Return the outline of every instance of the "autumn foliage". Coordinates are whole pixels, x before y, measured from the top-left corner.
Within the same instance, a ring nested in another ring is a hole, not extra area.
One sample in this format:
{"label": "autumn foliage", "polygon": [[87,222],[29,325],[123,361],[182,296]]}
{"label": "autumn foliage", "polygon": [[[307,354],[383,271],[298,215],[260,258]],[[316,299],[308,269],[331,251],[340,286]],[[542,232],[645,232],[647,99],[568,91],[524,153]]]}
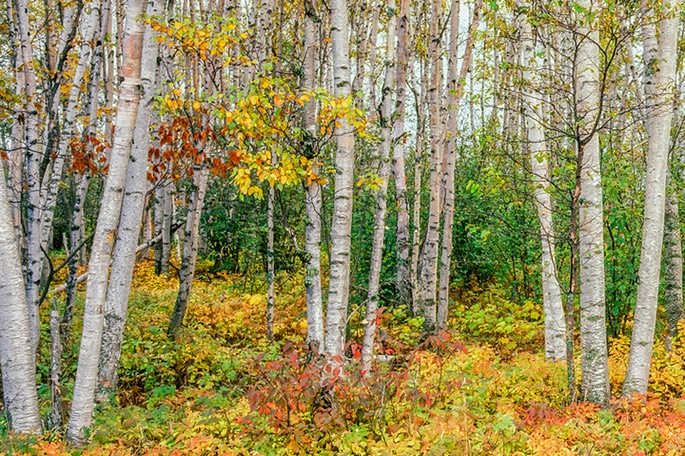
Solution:
{"label": "autumn foliage", "polygon": [[[657,349],[653,373],[654,395],[634,401],[615,401],[607,411],[583,403],[568,405],[564,365],[546,362],[534,343],[542,326],[537,304],[519,306],[508,302],[495,288],[463,295],[452,325],[459,329],[426,338],[420,332],[421,322],[415,322],[402,307],[385,309],[378,319],[383,334],[378,347],[380,353],[371,376],[362,377],[358,369],[359,348],[354,340],[348,345],[349,365],[344,375],[326,369],[325,360],[309,350],[304,341],[307,326],[301,289],[283,276],[280,283],[287,283],[278,295],[274,346],[263,337],[265,298],[240,277],[213,273],[201,264],[185,327],[175,343],[166,338],[164,328],[175,296],[176,278],[155,275],[151,263],[143,263],[137,270],[120,374],[118,406],[102,404],[97,412],[92,444],[83,455],[126,454],[224,454],[229,455],[262,454],[286,455],[297,454],[677,454],[685,443],[685,409],[680,359],[685,353],[680,339],[670,353]],[[12,436],[3,443],[4,451],[51,455],[68,454],[57,434],[35,441]],[[611,363],[620,378],[618,366],[625,365],[627,342],[618,339],[612,343]],[[500,310],[491,321],[479,321],[478,314],[496,304]]]}

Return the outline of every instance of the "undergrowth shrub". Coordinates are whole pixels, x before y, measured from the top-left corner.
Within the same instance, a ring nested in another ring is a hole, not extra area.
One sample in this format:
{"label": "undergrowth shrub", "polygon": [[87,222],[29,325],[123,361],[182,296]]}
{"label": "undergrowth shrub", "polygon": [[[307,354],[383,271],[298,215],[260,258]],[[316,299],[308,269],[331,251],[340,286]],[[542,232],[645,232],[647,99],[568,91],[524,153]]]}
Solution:
{"label": "undergrowth shrub", "polygon": [[460,298],[450,313],[453,317],[450,322],[463,338],[491,345],[503,356],[508,357],[519,351],[538,351],[543,345],[544,332],[542,327],[543,315],[539,305],[527,300],[523,305],[512,302],[506,298],[504,292],[493,285],[484,290],[470,290],[460,293]]}
{"label": "undergrowth shrub", "polygon": [[[283,445],[293,451],[309,453],[313,449],[341,454],[365,454],[369,446],[386,438],[387,432],[397,428],[397,423],[411,422],[415,425],[425,423],[433,405],[447,402],[447,397],[461,387],[461,377],[457,375],[439,375],[430,381],[425,381],[432,371],[426,368],[425,348],[430,348],[442,354],[431,358],[438,370],[444,370],[445,365],[452,355],[465,350],[460,342],[451,342],[448,333],[428,338],[420,349],[406,355],[397,355],[389,362],[376,364],[371,375],[362,376],[357,362],[347,363],[344,374],[339,370],[332,371],[325,358],[310,351],[302,344],[286,343],[278,355],[269,359],[262,354],[255,358],[255,381],[246,393],[252,413],[245,419],[245,430],[250,436],[250,440],[262,442],[265,446]],[[358,359],[359,349],[353,346],[352,351]]]}

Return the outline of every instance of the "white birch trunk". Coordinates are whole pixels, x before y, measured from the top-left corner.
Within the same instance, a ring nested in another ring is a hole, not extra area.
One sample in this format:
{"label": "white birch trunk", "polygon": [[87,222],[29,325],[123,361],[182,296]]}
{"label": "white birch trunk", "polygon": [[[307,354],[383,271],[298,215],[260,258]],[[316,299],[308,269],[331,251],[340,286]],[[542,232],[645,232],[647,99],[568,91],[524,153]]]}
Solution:
{"label": "white birch trunk", "polygon": [[36,379],[35,353],[32,348],[30,337],[28,310],[22,272],[20,256],[13,225],[7,189],[4,177],[4,166],[0,159],[0,251],[3,261],[0,271],[0,341],[0,369],[2,373],[3,398],[4,410],[7,416],[9,428],[14,431],[39,434],[43,429],[39,413]]}
{"label": "white birch trunk", "polygon": [[[649,21],[643,27],[644,53],[646,65],[645,88],[645,98],[647,105],[647,121],[648,147],[645,192],[644,217],[639,273],[639,281],[628,365],[622,395],[627,398],[633,393],[646,394],[648,385],[658,301],[662,249],[663,241],[667,175],[672,113],[671,93],[675,77],[677,44],[679,20],[677,14],[672,17],[664,17],[660,22],[660,35],[657,39],[656,23]],[[678,0],[669,4],[678,11]]]}
{"label": "white birch trunk", "polygon": [[417,126],[414,167],[413,198],[413,208],[412,220],[413,224],[412,243],[411,271],[412,293],[412,316],[418,316],[422,314],[419,278],[420,245],[421,233],[421,200],[422,170],[424,155],[425,109],[425,102],[427,83],[427,72],[422,65],[422,73],[420,94],[417,98],[416,114]]}
{"label": "white birch trunk", "polygon": [[549,153],[541,123],[545,117],[544,102],[544,95],[535,89],[540,80],[535,77],[538,65],[536,57],[536,48],[530,24],[525,17],[522,22],[524,37],[523,50],[524,80],[531,83],[532,87],[525,89],[524,120],[526,124],[527,135],[530,151],[532,177],[541,238],[541,268],[545,333],[545,354],[547,359],[556,360],[566,359],[566,333],[562,294],[558,279],[555,257],[555,239],[552,215],[552,198],[550,192]]}
{"label": "white birch trunk", "polygon": [[428,224],[424,241],[420,256],[418,277],[419,287],[419,307],[425,318],[424,327],[426,331],[435,331],[437,322],[437,297],[438,263],[440,235],[440,220],[442,209],[440,198],[441,194],[441,170],[443,142],[443,134],[441,114],[442,96],[442,74],[443,70],[441,52],[441,24],[442,12],[441,1],[431,0],[431,36],[430,47],[431,79],[428,94],[430,117],[431,151],[429,186],[430,190]]}
{"label": "white birch trunk", "polygon": [[109,172],[106,181],[89,264],[89,274],[84,307],[84,322],[72,403],[71,416],[67,426],[66,435],[67,441],[74,446],[82,446],[86,439],[86,429],[91,425],[98,371],[98,365],[104,325],[104,310],[112,249],[115,233],[119,222],[125,182],[140,98],[142,46],[143,42],[144,24],[138,19],[145,10],[146,0],[129,0],[126,16],[125,37],[123,43],[123,64],[120,74],[122,78],[116,122],[116,131],[110,159]]}
{"label": "white birch trunk", "polygon": [[153,249],[154,251],[155,273],[158,275],[162,274],[162,262],[163,240],[164,236],[163,232],[164,208],[164,204],[166,185],[164,182],[158,182],[155,189],[154,218],[154,237],[160,237],[162,241],[155,244]]}
{"label": "white birch trunk", "polygon": [[[15,234],[20,253],[24,247],[24,239],[22,225],[22,217],[21,204],[23,180],[23,161],[24,151],[22,139],[24,136],[24,116],[19,112],[20,106],[17,106],[17,110],[14,113],[14,121],[11,132],[11,146],[12,150],[9,152],[7,186],[9,191],[8,196],[11,207]],[[21,56],[16,56],[15,71],[16,87],[19,88],[23,87],[23,73],[21,70]]]}
{"label": "white birch trunk", "polygon": [[578,43],[575,88],[577,95],[578,131],[578,159],[580,186],[579,211],[580,326],[581,332],[582,380],[582,399],[605,406],[610,400],[605,314],[604,242],[603,235],[603,214],[599,140],[595,125],[599,108],[599,77],[597,73],[599,66],[599,34],[596,29],[596,23],[586,24],[585,10],[591,10],[593,4],[588,0],[584,0],[578,4],[584,9],[580,16],[577,32]]}
{"label": "white birch trunk", "polygon": [[[354,131],[345,119],[341,119],[341,128],[336,128],[337,148],[335,162],[336,172],[334,188],[334,204],[331,231],[330,279],[326,326],[325,351],[331,363],[341,365],[345,341],[350,277],[351,233],[353,197],[353,182],[355,151],[355,142]],[[331,38],[333,66],[334,90],[336,96],[346,97],[350,95],[350,77],[348,4],[346,0],[331,0]]]}
{"label": "white birch trunk", "polygon": [[374,227],[370,265],[364,331],[361,356],[362,375],[369,375],[372,363],[374,342],[377,325],[377,315],[379,299],[380,279],[383,255],[385,230],[385,221],[387,205],[387,192],[390,173],[390,151],[392,146],[393,118],[393,95],[396,89],[395,70],[395,41],[396,25],[395,0],[388,0],[388,8],[390,12],[387,25],[386,64],[387,65],[382,93],[381,116],[381,136],[380,153],[378,157],[379,165],[379,176],[381,183],[375,198],[376,208],[374,216]]}
{"label": "white birch trunk", "polygon": [[[90,4],[90,11],[84,26],[83,39],[78,62],[72,82],[65,111],[65,119],[62,126],[56,157],[49,167],[49,171],[44,174],[41,186],[41,216],[40,233],[41,245],[45,251],[49,252],[48,241],[51,235],[55,209],[59,189],[59,185],[62,180],[63,170],[68,157],[69,148],[71,143],[77,135],[75,120],[79,112],[79,102],[81,98],[81,87],[87,69],[90,69],[91,84],[97,89],[103,57],[103,49],[106,31],[106,25],[110,12],[110,1],[104,1],[100,3],[94,2]],[[90,93],[91,111],[95,111],[98,104],[97,94]],[[95,120],[95,114],[91,113],[91,125]],[[96,41],[100,43],[96,49],[93,45]]]}
{"label": "white birch trunk", "polygon": [[164,183],[165,187],[163,191],[164,198],[162,205],[163,212],[162,221],[162,244],[160,270],[162,274],[167,275],[169,272],[169,265],[171,257],[171,249],[172,237],[171,228],[173,217],[173,193],[174,185],[171,179],[169,179]]}
{"label": "white birch trunk", "polygon": [[[321,185],[316,180],[306,184],[306,213],[307,219],[305,231],[305,250],[306,254],[305,275],[305,285],[307,308],[307,317],[308,325],[307,340],[312,350],[318,353],[324,349],[324,332],[321,277],[321,220],[322,202]],[[305,34],[304,79],[303,90],[310,91],[315,89],[316,79],[317,19],[316,10],[311,0],[305,0]],[[313,150],[317,133],[316,122],[316,105],[314,100],[309,100],[305,106],[304,121],[309,143],[303,145],[309,150],[314,160],[318,160],[317,151]],[[319,167],[314,165],[311,171],[318,173]]]}
{"label": "white birch trunk", "polygon": [[397,209],[396,248],[396,257],[398,301],[400,305],[405,305],[409,307],[412,305],[412,286],[410,260],[410,235],[405,164],[405,119],[407,72],[409,59],[408,42],[409,15],[407,9],[408,0],[400,0],[400,7],[398,19],[398,28],[396,76],[396,102],[394,120],[393,145],[393,177],[395,185],[395,201]]}
{"label": "white birch trunk", "polygon": [[461,70],[457,72],[458,31],[459,23],[459,2],[455,0],[452,4],[451,11],[450,39],[448,73],[447,97],[448,115],[448,135],[445,144],[445,169],[443,174],[444,198],[443,230],[440,261],[438,305],[437,312],[437,329],[441,330],[446,329],[449,299],[454,211],[454,193],[456,149],[456,138],[458,126],[458,110],[467,74],[470,70],[475,38],[474,34],[479,24],[482,5],[482,0],[477,0],[469,29]]}
{"label": "white birch trunk", "polygon": [[27,213],[26,228],[27,253],[28,263],[26,271],[26,301],[28,307],[32,349],[35,356],[38,347],[40,335],[40,323],[38,301],[44,257],[41,251],[40,170],[40,164],[42,152],[39,142],[39,124],[38,97],[34,64],[34,58],[28,11],[29,5],[27,0],[14,0],[18,34],[19,48],[18,57],[21,62],[21,69],[23,85],[19,91],[22,98],[24,123],[23,142],[25,168]]}
{"label": "white birch trunk", "polygon": [[[266,270],[267,288],[266,330],[267,340],[273,341],[274,332],[275,304],[275,282],[274,241],[274,217],[275,189],[273,185],[270,185],[268,190],[267,203],[267,249],[266,256],[267,266]],[[272,150],[271,159],[273,164],[275,164],[276,158],[276,154]]]}
{"label": "white birch trunk", "polygon": [[[141,77],[143,97],[139,106],[133,137],[133,145],[127,171],[125,191],[122,204],[122,211],[113,258],[104,313],[105,323],[99,364],[98,397],[102,400],[115,391],[117,386],[117,373],[120,358],[134,266],[144,208],[147,185],[148,155],[150,136],[151,105],[158,88],[156,77],[157,71],[159,45],[156,41],[155,34],[149,25],[145,29],[141,67]],[[148,6],[148,15],[155,16],[162,13],[163,0],[152,0]]]}

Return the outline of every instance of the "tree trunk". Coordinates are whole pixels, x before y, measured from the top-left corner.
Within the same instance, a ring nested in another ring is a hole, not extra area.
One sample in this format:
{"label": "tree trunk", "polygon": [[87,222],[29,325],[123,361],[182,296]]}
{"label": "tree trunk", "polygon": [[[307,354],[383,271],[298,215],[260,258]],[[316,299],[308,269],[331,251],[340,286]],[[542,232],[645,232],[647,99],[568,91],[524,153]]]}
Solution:
{"label": "tree trunk", "polygon": [[127,170],[140,97],[141,73],[141,64],[144,24],[138,19],[145,10],[146,0],[129,0],[126,16],[126,27],[123,45],[123,65],[120,73],[122,77],[116,123],[116,129],[104,191],[89,264],[89,275],[84,308],[84,322],[72,403],[71,416],[67,426],[66,435],[67,440],[71,445],[80,446],[85,444],[87,428],[91,425],[98,371],[98,365],[104,325],[104,309],[112,250],[112,246],[120,215]]}
{"label": "tree trunk", "polygon": [[412,304],[412,286],[410,262],[409,219],[407,196],[407,186],[405,168],[405,117],[407,74],[409,60],[408,43],[409,15],[407,9],[408,0],[400,0],[400,7],[398,19],[398,29],[396,75],[396,104],[395,108],[393,142],[394,146],[393,155],[393,177],[395,184],[395,196],[397,211],[396,244],[396,256],[397,272],[396,276],[398,296],[398,303],[410,308]]}
{"label": "tree trunk", "polygon": [[456,0],[452,2],[451,12],[450,39],[447,94],[448,118],[448,135],[445,145],[445,162],[443,177],[444,197],[444,207],[443,230],[440,261],[438,306],[437,311],[437,329],[446,329],[449,299],[450,276],[454,211],[454,193],[456,149],[456,138],[458,127],[458,110],[467,75],[470,70],[476,31],[480,20],[480,11],[482,7],[482,0],[477,0],[474,9],[472,20],[469,28],[465,51],[460,72],[457,74],[457,59],[459,16],[459,2]]}
{"label": "tree trunk", "polygon": [[556,360],[566,359],[566,334],[562,294],[558,279],[555,257],[555,238],[552,214],[552,198],[550,192],[549,153],[541,123],[544,122],[545,114],[543,106],[545,96],[534,86],[540,82],[535,76],[538,66],[536,56],[536,48],[532,30],[527,18],[522,20],[524,37],[523,51],[524,79],[534,85],[526,90],[524,111],[530,154],[532,177],[541,238],[541,267],[545,332],[545,354],[547,359]]}
{"label": "tree trunk", "polygon": [[[333,215],[331,231],[330,279],[326,326],[326,336],[325,351],[332,364],[342,364],[343,349],[345,343],[350,277],[351,233],[353,198],[353,182],[355,151],[355,143],[354,130],[345,119],[340,119],[341,128],[336,128],[337,150],[335,161],[336,173],[335,177]],[[350,77],[348,4],[346,0],[331,0],[331,39],[335,96],[350,97]]]}
{"label": "tree trunk", "polygon": [[393,118],[393,94],[396,88],[395,73],[395,41],[396,25],[395,0],[388,0],[389,19],[387,24],[386,69],[385,78],[382,93],[381,109],[380,113],[381,135],[380,153],[378,157],[380,185],[375,198],[376,208],[374,216],[374,227],[369,275],[364,332],[361,357],[362,375],[369,375],[372,363],[373,349],[377,324],[377,314],[379,299],[380,279],[383,256],[388,182],[390,174],[390,151],[392,146]]}
{"label": "tree trunk", "polygon": [[427,89],[427,73],[425,65],[421,65],[421,89],[416,101],[416,111],[417,127],[414,163],[413,202],[413,215],[412,219],[413,223],[411,269],[412,295],[412,316],[418,316],[422,314],[419,278],[420,245],[421,233],[421,203],[422,169],[424,157],[425,111]]}
{"label": "tree trunk", "polygon": [[[167,187],[165,183],[160,180],[157,184],[155,190],[154,215],[154,237],[160,237],[164,239],[163,229],[164,225],[164,208],[165,192]],[[163,240],[162,242],[156,243],[153,249],[155,268],[155,274],[160,275],[162,274],[162,262]]]}
{"label": "tree trunk", "polygon": [[162,244],[160,269],[160,273],[165,275],[169,274],[169,267],[171,256],[171,250],[172,236],[171,229],[173,218],[173,213],[174,209],[173,204],[173,194],[174,184],[170,177],[165,182],[163,193],[164,197],[162,205],[163,212],[162,221]]}
{"label": "tree trunk", "polygon": [[[658,302],[659,284],[664,227],[666,185],[668,170],[668,158],[672,117],[672,103],[669,102],[676,71],[676,58],[679,18],[675,15],[664,18],[660,22],[660,35],[657,39],[656,23],[650,21],[643,25],[644,55],[648,64],[645,81],[645,98],[647,105],[647,120],[648,148],[646,174],[644,216],[637,296],[629,359],[622,395],[627,398],[633,393],[646,394],[648,385]],[[673,1],[670,6],[678,12],[678,1]]]}
{"label": "tree trunk", "polygon": [[664,279],[665,285],[664,300],[666,311],[666,318],[668,327],[665,342],[668,351],[672,350],[672,339],[678,336],[678,323],[683,317],[683,281],[682,248],[677,190],[669,189],[666,201],[664,247]]}
{"label": "tree trunk", "polygon": [[53,297],[50,315],[51,364],[50,373],[51,408],[47,421],[47,426],[51,429],[58,429],[62,427],[63,419],[62,400],[63,400],[61,383],[62,373],[61,357],[63,352],[61,328],[61,319],[56,298]]}
{"label": "tree trunk", "polygon": [[[580,23],[577,27],[577,61],[575,82],[578,102],[576,107],[578,128],[577,146],[578,162],[580,174],[579,223],[580,315],[582,370],[582,394],[584,400],[605,406],[609,404],[610,394],[609,387],[607,341],[606,337],[603,221],[603,212],[599,139],[595,124],[599,114],[599,76],[596,72],[599,66],[599,34],[596,28],[596,23],[593,19],[590,24]],[[592,10],[592,2],[584,0],[578,4],[587,11]],[[581,15],[579,21],[587,21],[587,16]]]}
{"label": "tree trunk", "polygon": [[[62,179],[64,166],[69,156],[69,148],[77,135],[76,126],[76,119],[80,111],[79,102],[82,98],[81,87],[88,70],[90,70],[90,88],[89,93],[91,126],[95,120],[99,103],[97,94],[99,77],[101,72],[107,23],[110,13],[110,1],[105,1],[100,3],[95,2],[90,5],[91,10],[84,25],[83,38],[79,59],[72,82],[65,111],[65,119],[60,129],[60,138],[55,157],[48,170],[44,174],[41,186],[41,227],[40,238],[42,247],[46,252],[50,251],[48,241],[52,232],[55,209],[60,183]],[[92,45],[99,42],[97,46]]]}
{"label": "tree trunk", "polygon": [[183,254],[179,282],[179,290],[170,322],[168,332],[170,339],[174,339],[183,322],[187,307],[196,265],[200,218],[202,212],[208,179],[208,169],[204,167],[201,169],[195,169],[193,177],[193,189],[189,206],[185,230]]}
{"label": "tree trunk", "polygon": [[[307,340],[312,350],[318,353],[324,350],[324,332],[321,279],[321,223],[322,201],[321,186],[319,182],[313,181],[306,184],[306,207],[305,250],[306,254],[305,275],[305,283],[308,327]],[[305,0],[305,27],[304,72],[303,91],[314,91],[316,84],[316,59],[317,37],[317,23],[320,19],[316,15],[316,9],[312,0]],[[310,151],[314,161],[318,161],[318,150],[314,150],[317,132],[316,117],[316,104],[314,100],[309,100],[305,106],[304,121],[308,142],[303,145]],[[320,168],[316,165],[312,165],[312,172],[318,173]]]}
{"label": "tree trunk", "polygon": [[[274,217],[275,189],[273,185],[270,185],[268,190],[267,203],[267,247],[266,258],[267,266],[266,270],[267,288],[266,330],[267,339],[273,343],[274,331],[275,295],[275,282],[274,241]],[[275,165],[276,155],[273,150],[271,155],[272,165]]]}
{"label": "tree trunk", "polygon": [[441,168],[443,143],[442,106],[442,89],[441,24],[442,14],[441,3],[437,0],[431,0],[431,11],[432,15],[431,26],[430,56],[431,66],[431,79],[428,95],[430,115],[431,152],[429,186],[430,190],[428,224],[419,262],[419,306],[425,318],[424,325],[425,330],[429,332],[436,330],[437,318],[437,282],[440,230],[441,203],[440,199],[441,191]]}
{"label": "tree trunk", "polygon": [[61,332],[64,344],[67,341],[71,326],[74,310],[74,301],[76,293],[76,284],[78,273],[78,268],[81,258],[85,256],[86,246],[79,247],[83,242],[85,238],[83,235],[83,207],[87,190],[89,179],[88,175],[74,174],[75,198],[71,215],[69,238],[70,250],[78,249],[78,252],[70,258],[68,266],[68,274],[66,284],[66,296],[62,318],[62,328]]}
{"label": "tree trunk", "polygon": [[[103,401],[110,394],[116,391],[118,370],[136,254],[145,202],[147,183],[148,155],[150,135],[151,104],[159,86],[157,79],[159,45],[156,40],[155,34],[149,25],[145,29],[141,67],[141,78],[143,94],[133,135],[133,145],[127,171],[125,191],[122,204],[122,211],[114,253],[104,312],[105,323],[99,362],[98,399]],[[148,6],[148,15],[155,16],[163,13],[163,0],[151,0]]]}
{"label": "tree trunk", "polygon": [[34,65],[34,56],[28,15],[29,5],[27,0],[14,0],[19,46],[19,56],[21,63],[21,78],[17,79],[23,81],[23,87],[19,88],[21,98],[24,124],[23,146],[25,167],[27,215],[25,224],[26,230],[27,252],[28,264],[26,270],[26,300],[28,308],[32,350],[35,356],[39,343],[40,333],[40,321],[38,305],[39,290],[41,281],[44,258],[41,251],[40,168],[42,152],[39,142],[39,97],[37,92]]}
{"label": "tree trunk", "polygon": [[42,425],[39,413],[36,385],[36,376],[35,353],[32,348],[28,312],[19,251],[16,240],[7,190],[4,177],[4,165],[0,159],[0,253],[3,259],[3,265],[0,269],[0,340],[0,368],[2,375],[3,402],[9,428],[16,432],[41,433]]}

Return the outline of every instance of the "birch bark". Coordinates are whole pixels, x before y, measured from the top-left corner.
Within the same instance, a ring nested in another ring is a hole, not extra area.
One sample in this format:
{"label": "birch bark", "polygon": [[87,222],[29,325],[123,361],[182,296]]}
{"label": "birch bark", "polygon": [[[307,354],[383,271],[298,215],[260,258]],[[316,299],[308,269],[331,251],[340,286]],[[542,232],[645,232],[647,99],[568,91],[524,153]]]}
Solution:
{"label": "birch bark", "polygon": [[451,12],[450,37],[448,68],[447,100],[448,114],[448,131],[445,143],[444,172],[443,171],[444,202],[443,229],[440,261],[438,302],[437,313],[437,324],[436,329],[446,329],[448,311],[454,213],[454,198],[456,147],[456,138],[458,127],[458,111],[467,75],[470,70],[475,40],[475,31],[479,24],[482,5],[482,0],[476,1],[466,43],[464,56],[459,74],[457,69],[458,32],[459,22],[459,0],[452,2]]}
{"label": "birch bark", "polygon": [[0,270],[0,341],[0,369],[2,373],[3,402],[10,429],[15,431],[39,434],[43,430],[39,412],[36,385],[35,353],[32,349],[30,334],[29,319],[19,251],[14,231],[7,187],[4,178],[4,165],[0,159],[0,250],[3,260]]}
{"label": "birch bark", "polygon": [[141,63],[144,26],[138,19],[145,10],[146,0],[129,0],[126,16],[125,36],[123,43],[123,65],[120,72],[122,78],[116,122],[116,131],[98,221],[95,232],[89,266],[89,274],[84,307],[84,322],[72,403],[71,416],[67,426],[66,435],[67,441],[73,446],[82,446],[86,440],[86,429],[91,425],[98,371],[98,365],[104,325],[104,310],[112,249],[116,229],[119,221],[125,181],[140,97],[141,73]]}
{"label": "birch bark", "polygon": [[183,324],[195,270],[195,266],[197,258],[200,218],[203,208],[205,195],[207,187],[209,171],[207,167],[203,167],[200,169],[195,169],[193,177],[193,188],[185,228],[183,255],[180,274],[179,292],[177,296],[173,313],[171,317],[168,333],[170,339],[175,339],[177,332]]}
{"label": "birch bark", "polygon": [[531,170],[541,238],[541,267],[545,329],[545,354],[547,359],[556,360],[566,359],[566,330],[561,289],[559,284],[555,258],[555,238],[552,215],[552,198],[550,192],[549,153],[541,123],[545,117],[544,96],[535,86],[541,81],[535,75],[538,66],[536,56],[536,45],[530,23],[525,17],[522,22],[524,38],[523,50],[524,80],[530,82],[533,86],[526,90],[524,109],[527,135],[530,150]]}
{"label": "birch bark", "polygon": [[382,91],[381,118],[381,136],[382,140],[378,157],[380,185],[375,198],[376,210],[374,216],[374,227],[371,258],[370,263],[364,332],[362,345],[361,362],[363,375],[369,375],[372,364],[373,349],[377,324],[377,315],[379,299],[380,278],[382,263],[384,244],[388,181],[390,174],[390,151],[392,146],[393,114],[392,110],[394,93],[396,88],[395,69],[395,37],[397,23],[394,0],[388,0],[388,13],[386,53],[386,72]]}
{"label": "birch bark", "polygon": [[[643,230],[639,272],[639,281],[628,365],[622,393],[623,397],[628,397],[633,393],[646,394],[648,385],[658,301],[662,249],[663,241],[669,147],[672,118],[672,105],[669,101],[675,77],[677,44],[679,21],[677,14],[670,17],[665,13],[659,24],[661,33],[657,35],[656,24],[652,21],[647,21],[643,26],[643,40],[646,68],[644,93],[647,106],[647,127],[648,143]],[[677,11],[679,1],[673,1],[669,5]]]}
{"label": "birch bark", "polygon": [[[325,340],[325,351],[330,361],[334,364],[342,363],[343,350],[345,341],[349,292],[351,233],[353,194],[353,182],[355,151],[355,140],[353,128],[342,118],[340,128],[336,128],[337,150],[335,161],[336,172],[334,188],[334,204],[331,231],[330,277]],[[348,4],[346,0],[331,0],[331,30],[334,88],[335,96],[350,97],[350,76]]]}
{"label": "birch bark", "polygon": [[395,189],[395,202],[397,210],[396,245],[396,255],[397,273],[396,278],[399,304],[411,307],[412,301],[412,286],[410,262],[410,234],[407,195],[407,185],[405,167],[405,120],[407,73],[409,60],[408,43],[409,15],[407,11],[408,0],[400,0],[397,34],[396,91],[396,101],[394,119],[393,144],[394,144],[392,166]]}
{"label": "birch bark", "polygon": [[[150,136],[151,105],[158,88],[157,78],[159,45],[156,41],[155,34],[149,25],[145,28],[143,43],[143,54],[141,64],[141,73],[142,97],[133,134],[133,145],[128,165],[121,217],[118,230],[104,312],[105,323],[99,364],[98,393],[99,400],[105,399],[107,395],[116,391],[118,369],[122,345],[132,278],[145,201],[147,183],[148,155]],[[164,0],[151,0],[148,6],[148,15],[155,16],[163,13]]]}
{"label": "birch bark", "polygon": [[579,223],[580,314],[583,399],[604,406],[608,405],[610,399],[605,314],[604,242],[603,235],[603,212],[599,140],[596,128],[600,101],[598,68],[599,64],[599,36],[595,20],[586,23],[594,4],[588,0],[578,1],[581,11],[577,20],[577,50],[575,74],[576,109],[578,160],[580,187],[580,197],[578,201]]}
{"label": "birch bark", "polygon": [[665,342],[667,350],[672,350],[672,339],[678,335],[678,323],[683,317],[683,285],[682,244],[680,228],[679,207],[676,189],[670,189],[666,201],[664,244],[664,280],[665,284],[664,297],[668,330]]}
{"label": "birch bark", "polygon": [[430,190],[428,224],[419,262],[419,306],[425,318],[424,327],[426,331],[435,331],[437,322],[437,298],[438,262],[440,235],[440,219],[442,211],[440,197],[442,150],[444,146],[443,128],[441,116],[442,94],[442,74],[443,70],[441,52],[442,48],[441,32],[442,5],[439,0],[431,0],[431,37],[430,48],[431,78],[428,99],[430,114],[431,154],[429,184]]}
{"label": "birch bark", "polygon": [[21,80],[24,84],[19,90],[22,99],[23,135],[24,164],[26,184],[26,198],[27,208],[26,229],[27,253],[28,263],[26,271],[26,299],[29,315],[29,325],[31,333],[31,344],[34,356],[39,344],[40,330],[39,310],[37,306],[44,258],[41,251],[40,186],[40,168],[42,152],[39,142],[39,112],[37,104],[39,103],[34,65],[34,56],[28,11],[29,5],[27,0],[14,0],[16,19],[17,37],[19,44],[19,53],[21,64]]}
{"label": "birch bark", "polygon": [[[318,353],[324,349],[324,332],[321,279],[321,224],[322,202],[321,186],[318,181],[307,182],[306,189],[306,210],[307,222],[305,230],[305,250],[306,254],[305,277],[305,283],[308,327],[307,340],[314,351]],[[317,29],[318,16],[312,0],[305,0],[305,26],[304,73],[303,90],[310,91],[315,89],[316,81]],[[316,123],[316,105],[314,100],[309,100],[305,106],[304,121],[308,142],[304,146],[309,150],[314,160],[318,160],[317,151],[313,151],[317,134]],[[312,171],[318,173],[319,167],[314,165]]]}

